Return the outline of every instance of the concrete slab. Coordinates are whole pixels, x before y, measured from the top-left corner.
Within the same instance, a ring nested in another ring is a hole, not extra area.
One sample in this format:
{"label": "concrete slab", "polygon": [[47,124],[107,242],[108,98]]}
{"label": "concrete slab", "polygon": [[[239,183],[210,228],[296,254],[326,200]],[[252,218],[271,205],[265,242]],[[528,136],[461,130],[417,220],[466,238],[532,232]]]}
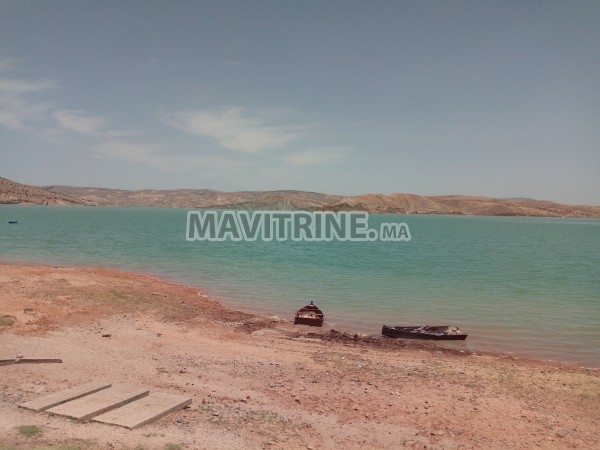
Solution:
{"label": "concrete slab", "polygon": [[38,412],[60,405],[67,402],[81,398],[87,395],[95,393],[104,389],[110,388],[111,384],[102,382],[92,382],[78,386],[61,391],[36,399],[27,402],[18,406],[20,407]]}
{"label": "concrete slab", "polygon": [[147,395],[149,391],[143,389],[122,385],[114,385],[111,387],[86,396],[57,406],[46,410],[49,413],[82,420],[86,420],[110,410],[117,408]]}
{"label": "concrete slab", "polygon": [[193,399],[164,393],[157,392],[145,397],[95,417],[94,421],[121,426],[130,429],[134,429],[142,426],[157,420],[192,403]]}

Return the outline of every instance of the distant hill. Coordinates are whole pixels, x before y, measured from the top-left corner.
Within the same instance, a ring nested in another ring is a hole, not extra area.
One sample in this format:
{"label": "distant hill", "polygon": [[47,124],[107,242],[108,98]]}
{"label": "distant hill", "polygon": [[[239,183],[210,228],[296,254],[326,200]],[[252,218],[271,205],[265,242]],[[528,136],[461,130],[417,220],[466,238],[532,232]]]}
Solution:
{"label": "distant hill", "polygon": [[342,198],[319,209],[334,211],[347,211],[356,210],[374,213],[403,214],[436,214],[459,215],[508,216],[565,217],[600,217],[600,207],[593,206],[573,205],[560,204],[548,201],[533,200],[521,198],[517,199],[499,199],[483,197],[452,195],[446,196],[422,196],[396,193],[391,195],[369,194]]}
{"label": "distant hill", "polygon": [[423,196],[399,193],[389,195],[377,194],[367,194],[347,197],[311,192],[293,190],[225,192],[207,189],[146,190],[128,190],[86,187],[58,186],[34,187],[0,178],[0,203],[47,205],[83,205],[116,206],[242,209],[249,210],[306,210],[329,211],[361,211],[378,214],[403,214],[509,216],[600,218],[600,207],[592,206],[559,204],[549,201],[524,198],[499,199],[486,197],[453,195],[439,196]]}
{"label": "distant hill", "polygon": [[54,193],[40,188],[16,182],[0,177],[0,204],[40,205],[66,205],[89,206],[96,206],[98,203],[84,199],[58,193]]}
{"label": "distant hill", "polygon": [[47,186],[42,189],[55,193],[72,196],[108,205],[119,206],[177,207],[182,208],[216,208],[249,209],[308,210],[324,206],[338,200],[340,196],[293,190],[223,192],[214,190],[204,189],[154,190],[149,189],[137,191],[114,189],[62,186]]}

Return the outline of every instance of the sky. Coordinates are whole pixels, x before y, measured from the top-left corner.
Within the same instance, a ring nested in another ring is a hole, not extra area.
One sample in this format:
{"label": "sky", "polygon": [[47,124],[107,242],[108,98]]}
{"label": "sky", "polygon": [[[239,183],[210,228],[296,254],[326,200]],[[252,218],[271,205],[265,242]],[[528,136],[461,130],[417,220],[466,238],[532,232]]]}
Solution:
{"label": "sky", "polygon": [[600,205],[600,1],[472,1],[238,0],[157,1],[109,0],[0,0],[0,176],[34,185],[68,185],[134,189],[208,188],[227,191],[295,189],[343,195],[404,192],[425,195],[457,194],[545,199],[570,203]]}

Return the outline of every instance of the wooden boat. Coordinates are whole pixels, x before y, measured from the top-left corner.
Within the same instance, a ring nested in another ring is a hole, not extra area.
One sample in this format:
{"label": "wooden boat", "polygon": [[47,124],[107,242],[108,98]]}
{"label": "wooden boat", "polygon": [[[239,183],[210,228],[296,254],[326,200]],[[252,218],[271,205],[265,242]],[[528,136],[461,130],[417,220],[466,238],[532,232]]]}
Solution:
{"label": "wooden boat", "polygon": [[294,324],[301,324],[320,327],[323,325],[324,315],[320,309],[311,300],[310,304],[303,307],[297,311],[295,317]]}
{"label": "wooden boat", "polygon": [[468,334],[454,326],[432,326],[428,325],[420,326],[390,326],[384,325],[382,329],[382,334],[387,337],[394,338],[419,339],[446,340],[464,340],[467,338]]}

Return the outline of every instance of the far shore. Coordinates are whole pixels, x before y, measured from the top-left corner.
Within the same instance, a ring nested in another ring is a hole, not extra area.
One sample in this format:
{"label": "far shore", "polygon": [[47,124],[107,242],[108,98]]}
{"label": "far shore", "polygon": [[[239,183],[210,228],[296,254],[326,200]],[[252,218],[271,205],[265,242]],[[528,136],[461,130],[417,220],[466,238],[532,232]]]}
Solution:
{"label": "far shore", "polygon": [[421,195],[404,193],[384,194],[373,193],[350,196],[326,194],[308,191],[286,190],[225,192],[208,189],[172,189],[168,190],[146,189],[140,190],[71,186],[31,186],[0,177],[0,204],[106,206],[183,208],[189,209],[298,210],[338,212],[358,211],[373,214],[453,215],[478,216],[509,216],[591,218],[600,218],[600,206],[576,204],[565,204],[523,197],[511,198],[495,198],[476,195]]}
{"label": "far shore", "polygon": [[[562,364],[440,348],[429,344],[373,338],[304,326],[294,326],[290,321],[227,309],[203,291],[152,276],[109,269],[50,267],[41,265],[0,263],[0,358],[61,358],[63,363],[0,366],[0,448],[33,448],[66,445],[76,448],[224,448],[322,449],[387,448],[498,448],[595,448],[600,440],[600,371]],[[105,380],[190,396],[193,400],[192,406],[134,431],[96,423],[80,423],[18,408],[18,404],[55,391],[94,380]],[[41,432],[28,438],[18,431],[21,425],[36,425]]]}

